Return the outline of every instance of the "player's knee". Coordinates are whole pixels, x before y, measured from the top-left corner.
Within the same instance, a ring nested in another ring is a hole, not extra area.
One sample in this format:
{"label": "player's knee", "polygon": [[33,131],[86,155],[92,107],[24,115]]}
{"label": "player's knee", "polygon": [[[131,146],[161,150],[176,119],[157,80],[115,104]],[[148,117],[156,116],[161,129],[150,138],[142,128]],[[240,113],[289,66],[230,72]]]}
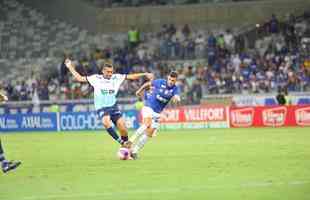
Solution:
{"label": "player's knee", "polygon": [[144,123],[145,127],[147,128],[151,128],[151,123]]}
{"label": "player's knee", "polygon": [[152,138],[153,137],[153,133],[152,132],[148,132],[146,133],[149,138]]}
{"label": "player's knee", "polygon": [[150,128],[152,123],[152,119],[150,118],[144,120],[144,125],[148,128]]}
{"label": "player's knee", "polygon": [[107,123],[103,123],[104,128],[108,129],[108,128],[112,127]]}
{"label": "player's knee", "polygon": [[149,127],[146,131],[146,135],[149,137],[153,137],[154,129],[150,128]]}
{"label": "player's knee", "polygon": [[106,128],[110,128],[111,126],[111,122],[109,120],[105,120],[104,118],[103,122],[103,126]]}

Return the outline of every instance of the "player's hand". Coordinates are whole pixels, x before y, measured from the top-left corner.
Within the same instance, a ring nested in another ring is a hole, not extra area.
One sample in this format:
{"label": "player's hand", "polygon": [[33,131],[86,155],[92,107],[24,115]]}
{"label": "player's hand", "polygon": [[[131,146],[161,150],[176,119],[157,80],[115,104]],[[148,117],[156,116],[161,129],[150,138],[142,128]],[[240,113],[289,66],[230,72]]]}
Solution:
{"label": "player's hand", "polygon": [[146,75],[145,75],[148,80],[153,80],[154,79],[154,75],[151,73],[146,73]]}
{"label": "player's hand", "polygon": [[180,96],[176,96],[178,95],[174,96],[172,99],[172,102],[175,104],[177,104],[181,102],[181,100]]}
{"label": "player's hand", "polygon": [[138,97],[141,97],[141,90],[137,90],[139,91],[136,91],[135,95]]}
{"label": "player's hand", "polygon": [[71,60],[67,58],[65,61],[65,64],[67,68],[73,68],[72,61]]}

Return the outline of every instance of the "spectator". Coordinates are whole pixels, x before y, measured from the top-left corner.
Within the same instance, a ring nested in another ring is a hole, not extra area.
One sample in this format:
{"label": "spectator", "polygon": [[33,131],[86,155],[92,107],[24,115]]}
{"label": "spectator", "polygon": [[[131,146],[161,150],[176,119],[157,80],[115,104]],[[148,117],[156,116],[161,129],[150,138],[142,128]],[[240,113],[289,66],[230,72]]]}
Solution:
{"label": "spectator", "polygon": [[276,95],[276,99],[279,105],[286,105],[288,103],[287,98],[287,96],[288,94],[286,89],[279,87],[278,90],[278,94]]}
{"label": "spectator", "polygon": [[228,51],[233,52],[233,51],[235,48],[235,44],[234,37],[230,30],[229,29],[225,32],[224,37],[224,41],[225,47]]}
{"label": "spectator", "polygon": [[269,27],[270,33],[275,34],[279,33],[279,22],[275,14],[272,14],[272,15],[271,19],[269,23]]}
{"label": "spectator", "polygon": [[46,80],[41,80],[39,85],[38,88],[38,95],[40,100],[49,100],[49,94],[48,85],[48,81]]}
{"label": "spectator", "polygon": [[212,32],[208,38],[208,48],[215,48],[217,43],[216,37],[215,37],[213,33]]}
{"label": "spectator", "polygon": [[29,100],[29,95],[28,90],[26,86],[26,83],[24,81],[21,83],[21,87],[19,92],[20,96],[20,100],[19,98],[20,101],[25,101]]}
{"label": "spectator", "polygon": [[206,43],[205,39],[202,34],[199,34],[195,41],[195,53],[198,59],[199,57],[200,59],[204,57],[204,53],[206,44],[204,43]]}
{"label": "spectator", "polygon": [[135,26],[132,26],[130,30],[128,32],[128,36],[129,46],[131,50],[133,49],[139,44],[140,40],[140,34],[138,30]]}
{"label": "spectator", "polygon": [[183,34],[185,38],[189,38],[191,33],[191,30],[188,24],[185,24],[182,30],[182,34]]}

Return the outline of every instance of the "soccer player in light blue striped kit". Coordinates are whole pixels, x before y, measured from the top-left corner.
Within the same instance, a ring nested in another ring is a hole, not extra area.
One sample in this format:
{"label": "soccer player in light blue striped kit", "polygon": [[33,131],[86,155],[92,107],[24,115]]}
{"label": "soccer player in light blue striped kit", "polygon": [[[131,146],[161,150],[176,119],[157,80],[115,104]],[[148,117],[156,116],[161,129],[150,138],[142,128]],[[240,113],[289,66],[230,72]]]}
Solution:
{"label": "soccer player in light blue striped kit", "polygon": [[[110,134],[113,139],[125,147],[130,148],[131,143],[128,139],[128,132],[121,112],[118,108],[116,96],[118,92],[120,87],[124,80],[136,80],[141,77],[145,77],[150,80],[154,76],[150,73],[144,73],[126,74],[128,75],[120,74],[113,74],[113,64],[106,63],[101,67],[102,74],[97,74],[89,76],[83,76],[78,73],[73,65],[71,60],[66,59],[65,63],[70,72],[71,72],[77,81],[82,82],[88,82],[94,89],[94,102],[96,111],[108,133]],[[117,127],[120,133],[121,139],[118,135],[112,126],[112,123]]]}

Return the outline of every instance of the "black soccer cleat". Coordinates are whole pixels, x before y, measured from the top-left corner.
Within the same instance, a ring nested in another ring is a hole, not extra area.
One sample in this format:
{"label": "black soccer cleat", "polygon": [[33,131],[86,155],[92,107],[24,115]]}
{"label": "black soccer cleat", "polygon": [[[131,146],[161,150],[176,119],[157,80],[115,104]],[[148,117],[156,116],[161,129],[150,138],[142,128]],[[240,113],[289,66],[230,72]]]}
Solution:
{"label": "black soccer cleat", "polygon": [[133,160],[137,160],[138,158],[138,154],[136,153],[131,153],[131,157]]}
{"label": "black soccer cleat", "polygon": [[6,173],[17,168],[21,163],[20,161],[10,161],[8,162],[3,162],[2,165],[2,170],[5,174]]}

